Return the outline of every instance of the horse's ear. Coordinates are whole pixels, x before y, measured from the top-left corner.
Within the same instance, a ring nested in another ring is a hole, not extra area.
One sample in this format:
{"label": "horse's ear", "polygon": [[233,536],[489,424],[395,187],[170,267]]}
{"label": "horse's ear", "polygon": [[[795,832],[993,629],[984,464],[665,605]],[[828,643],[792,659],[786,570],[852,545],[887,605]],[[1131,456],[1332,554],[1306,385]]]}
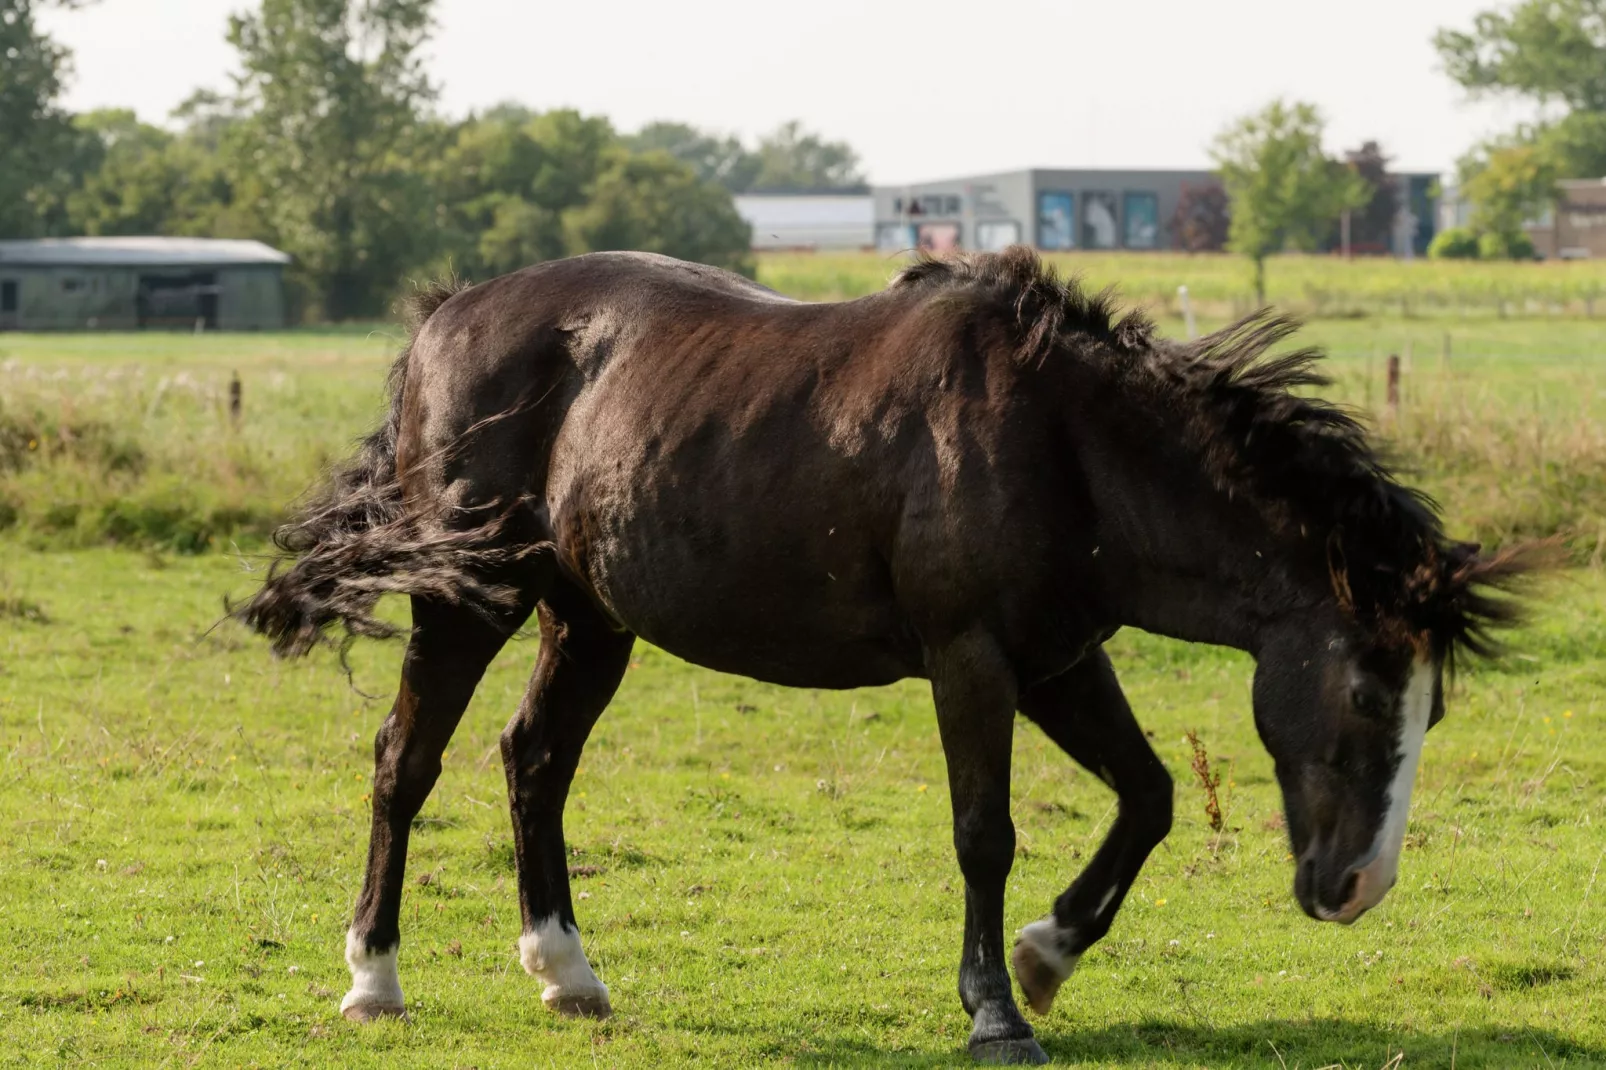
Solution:
{"label": "horse's ear", "polygon": [[1326,555],[1332,589],[1341,608],[1347,612],[1353,613],[1355,608],[1354,598],[1349,579],[1347,563],[1342,544],[1342,527],[1335,527],[1328,537],[1326,544]]}
{"label": "horse's ear", "polygon": [[1456,542],[1451,544],[1446,548],[1445,555],[1449,568],[1452,572],[1459,569],[1476,560],[1482,548],[1480,543],[1474,542]]}

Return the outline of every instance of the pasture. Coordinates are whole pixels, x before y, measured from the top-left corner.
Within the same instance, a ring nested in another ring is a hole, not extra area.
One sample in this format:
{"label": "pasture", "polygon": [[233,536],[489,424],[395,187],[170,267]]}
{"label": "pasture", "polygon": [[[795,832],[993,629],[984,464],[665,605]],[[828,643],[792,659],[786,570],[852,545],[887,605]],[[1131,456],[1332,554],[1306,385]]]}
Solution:
{"label": "pasture", "polygon": [[[534,640],[512,643],[492,667],[447,755],[442,781],[414,827],[400,963],[413,1021],[357,1028],[334,1009],[348,981],[341,951],[365,849],[373,732],[391,700],[400,646],[367,642],[352,650],[350,684],[330,651],[282,664],[232,623],[213,629],[223,595],[249,592],[264,537],[291,499],[376,418],[397,330],[258,336],[0,336],[0,797],[0,1062],[128,1065],[715,1066],[962,1065],[969,1024],[952,989],[963,912],[941,755],[924,684],[842,693],[779,689],[691,667],[644,644],[585,755],[566,821],[579,915],[591,959],[612,990],[616,1016],[605,1024],[554,1019],[518,962],[511,840],[496,741],[532,666]],[[1599,886],[1606,805],[1606,391],[1601,327],[1582,314],[1520,316],[1320,319],[1303,336],[1332,350],[1336,394],[1376,414],[1461,532],[1493,541],[1561,533],[1578,567],[1546,582],[1508,660],[1464,673],[1426,749],[1397,889],[1354,928],[1315,925],[1295,905],[1278,795],[1249,715],[1249,659],[1125,632],[1111,646],[1132,703],[1178,783],[1176,830],[1150,861],[1108,938],[1088,954],[1037,1033],[1056,1063],[1093,1066],[1419,1067],[1606,1066],[1606,887]],[[1020,837],[1007,914],[1012,929],[1041,916],[1102,838],[1114,797],[1022,720],[1016,732],[1013,811]],[[816,259],[766,259],[767,281],[805,297],[864,292],[887,273],[882,261]],[[1224,829],[1210,830],[1186,731],[1194,730],[1220,778]],[[1391,351],[1406,359],[1399,411],[1384,406],[1383,361]],[[227,381],[240,373],[242,418],[227,413]]]}

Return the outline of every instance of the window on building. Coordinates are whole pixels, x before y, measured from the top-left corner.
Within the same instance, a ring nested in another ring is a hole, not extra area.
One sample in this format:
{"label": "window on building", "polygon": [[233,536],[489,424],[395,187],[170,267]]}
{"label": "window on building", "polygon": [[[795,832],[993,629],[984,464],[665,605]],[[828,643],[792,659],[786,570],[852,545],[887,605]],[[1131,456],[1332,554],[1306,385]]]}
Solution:
{"label": "window on building", "polygon": [[69,293],[73,293],[77,292],[83,288],[83,280],[79,278],[69,276],[61,278],[61,288],[63,292]]}
{"label": "window on building", "polygon": [[1117,249],[1119,236],[1116,195],[1112,192],[1102,191],[1090,191],[1083,194],[1083,247],[1090,249]]}
{"label": "window on building", "polygon": [[1044,191],[1039,193],[1038,206],[1037,245],[1044,250],[1068,250],[1075,247],[1075,229],[1074,194],[1063,191]]}
{"label": "window on building", "polygon": [[1020,241],[1020,224],[1014,220],[977,222],[976,227],[976,242],[979,249],[985,251],[1000,251]]}
{"label": "window on building", "polygon": [[1126,191],[1123,198],[1124,246],[1130,249],[1155,249],[1159,247],[1159,214],[1158,199],[1155,193],[1143,191]]}
{"label": "window on building", "polygon": [[0,281],[0,313],[15,313],[18,309],[18,293],[19,289],[17,281],[13,280]]}
{"label": "window on building", "polygon": [[906,252],[916,247],[917,239],[916,229],[913,224],[893,223],[882,223],[877,226],[876,237],[877,250],[886,253]]}
{"label": "window on building", "polygon": [[959,225],[954,223],[924,223],[919,226],[917,234],[918,248],[923,251],[940,253],[961,249],[960,230]]}

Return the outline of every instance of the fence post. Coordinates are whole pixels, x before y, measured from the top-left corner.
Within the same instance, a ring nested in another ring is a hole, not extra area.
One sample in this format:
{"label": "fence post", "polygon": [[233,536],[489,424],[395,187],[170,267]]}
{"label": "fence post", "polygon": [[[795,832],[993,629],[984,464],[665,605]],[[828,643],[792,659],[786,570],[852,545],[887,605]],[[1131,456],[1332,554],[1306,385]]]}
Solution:
{"label": "fence post", "polygon": [[1399,355],[1391,354],[1388,359],[1387,368],[1387,409],[1390,420],[1397,419],[1399,404],[1400,366]]}
{"label": "fence post", "polygon": [[1179,285],[1178,290],[1179,299],[1185,322],[1187,336],[1190,341],[1197,338],[1197,330],[1188,289],[1186,285]]}
{"label": "fence post", "polygon": [[230,418],[233,423],[238,424],[241,416],[242,402],[242,384],[237,371],[231,374],[228,390],[228,403]]}

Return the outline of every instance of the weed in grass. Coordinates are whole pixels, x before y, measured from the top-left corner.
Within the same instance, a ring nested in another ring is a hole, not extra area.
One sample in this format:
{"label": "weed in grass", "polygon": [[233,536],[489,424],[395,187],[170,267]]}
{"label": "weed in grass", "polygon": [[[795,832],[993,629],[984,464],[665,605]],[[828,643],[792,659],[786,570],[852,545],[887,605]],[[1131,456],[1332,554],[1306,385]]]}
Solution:
{"label": "weed in grass", "polygon": [[1218,796],[1221,774],[1211,769],[1207,752],[1196,731],[1190,728],[1184,735],[1192,750],[1191,768],[1200,783],[1204,796],[1204,809],[1210,830],[1219,835],[1223,829],[1222,809]]}

